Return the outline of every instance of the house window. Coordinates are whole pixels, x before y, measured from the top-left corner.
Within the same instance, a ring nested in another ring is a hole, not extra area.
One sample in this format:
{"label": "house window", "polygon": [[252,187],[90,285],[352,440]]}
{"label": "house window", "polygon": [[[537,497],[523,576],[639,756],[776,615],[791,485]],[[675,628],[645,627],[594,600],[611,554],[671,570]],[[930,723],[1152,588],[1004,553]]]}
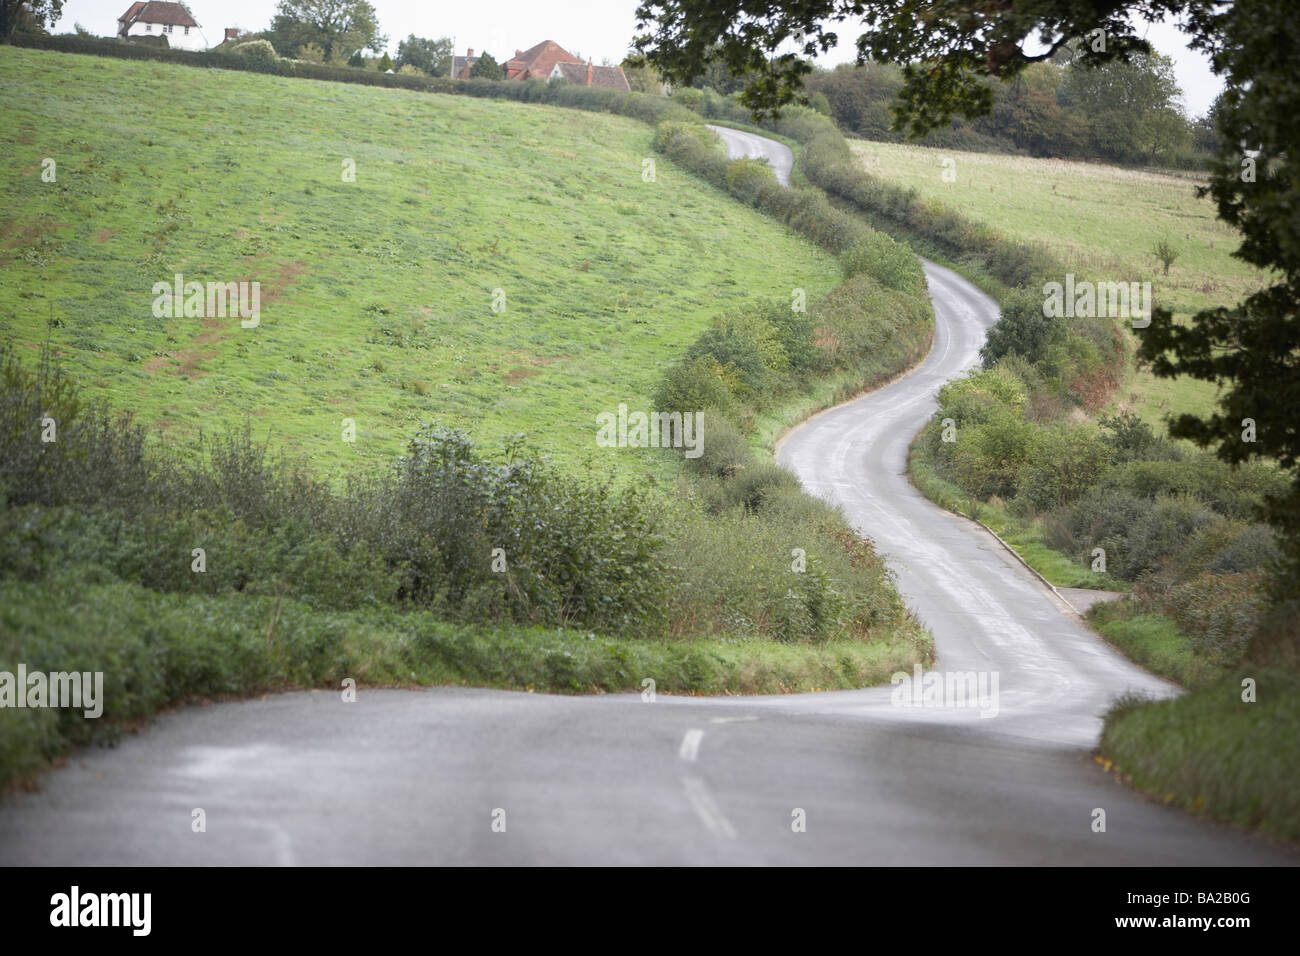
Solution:
{"label": "house window", "polygon": [[151,32],[152,24],[146,22],[145,27],[146,33],[147,33]]}
{"label": "house window", "polygon": [[169,34],[173,32],[173,26],[170,24],[166,24],[164,27],[164,31]]}
{"label": "house window", "polygon": [[189,30],[190,30],[189,26],[185,26],[183,29],[184,35],[189,35]]}

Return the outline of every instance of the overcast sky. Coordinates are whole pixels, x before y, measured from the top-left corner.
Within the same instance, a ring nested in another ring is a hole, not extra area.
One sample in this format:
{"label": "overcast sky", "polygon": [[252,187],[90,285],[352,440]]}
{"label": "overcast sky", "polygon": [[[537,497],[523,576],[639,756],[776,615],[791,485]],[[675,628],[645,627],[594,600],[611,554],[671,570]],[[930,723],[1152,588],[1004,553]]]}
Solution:
{"label": "overcast sky", "polygon": [[[429,37],[453,36],[458,54],[471,46],[477,53],[486,50],[500,60],[549,38],[575,54],[618,63],[625,55],[635,31],[636,0],[482,0],[466,3],[449,3],[444,0],[373,0],[383,32],[390,37],[390,50],[395,53],[397,40],[412,33]],[[1203,114],[1223,85],[1210,71],[1205,58],[1186,49],[1184,36],[1171,23],[1151,27],[1147,37],[1158,51],[1173,58],[1189,115]],[[267,28],[276,7],[274,0],[190,0],[189,4],[210,45],[220,42],[225,26],[257,30]],[[131,4],[126,0],[66,0],[56,32],[69,32],[75,22],[100,35],[113,35],[117,19]],[[846,41],[819,62],[827,67],[852,59],[854,34],[842,28]]]}

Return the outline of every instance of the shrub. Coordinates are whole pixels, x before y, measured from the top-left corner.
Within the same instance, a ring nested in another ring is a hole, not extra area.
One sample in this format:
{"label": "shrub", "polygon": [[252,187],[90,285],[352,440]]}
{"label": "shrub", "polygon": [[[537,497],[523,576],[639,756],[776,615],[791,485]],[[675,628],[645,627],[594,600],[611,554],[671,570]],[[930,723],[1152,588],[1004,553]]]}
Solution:
{"label": "shrub", "polygon": [[652,143],[655,149],[667,153],[674,143],[687,138],[713,151],[718,151],[722,146],[722,142],[718,134],[704,125],[692,119],[687,121],[667,120],[657,123],[653,136]]}
{"label": "shrub", "polygon": [[760,317],[745,313],[733,313],[715,319],[713,325],[700,334],[684,354],[687,363],[705,356],[721,367],[736,374],[741,399],[750,401],[775,391],[779,376],[789,365],[775,330]]}
{"label": "shrub", "polygon": [[1105,431],[1103,439],[1109,449],[1112,463],[1118,464],[1129,461],[1149,459],[1159,446],[1159,440],[1149,425],[1138,415],[1130,411],[1124,411],[1114,416],[1099,418],[1099,424]]}
{"label": "shrub", "polygon": [[230,48],[233,54],[266,66],[274,65],[279,59],[273,46],[267,39],[257,39],[234,45]]}
{"label": "shrub", "polygon": [[1162,560],[1178,552],[1195,531],[1212,523],[1215,519],[1214,514],[1194,498],[1187,496],[1160,496],[1137,519],[1124,535],[1124,552],[1118,567],[1112,567],[1112,572],[1117,572],[1126,579],[1133,580],[1142,572],[1157,569]]}
{"label": "shrub", "polygon": [[1220,574],[1207,573],[1171,588],[1161,601],[1162,608],[1190,638],[1193,649],[1217,666],[1232,665],[1239,660],[1245,651],[1251,636],[1260,624],[1266,604],[1262,571]]}
{"label": "shrub", "polygon": [[700,112],[705,96],[704,91],[690,87],[682,87],[673,89],[672,96],[673,101],[695,112]]}
{"label": "shrub", "polygon": [[926,278],[917,257],[906,243],[898,242],[882,232],[866,231],[841,257],[842,270],[846,278],[861,274],[871,275],[885,287],[918,295],[923,294],[926,288]]}
{"label": "shrub", "polygon": [[725,485],[725,499],[728,504],[741,506],[749,513],[758,512],[775,499],[800,487],[794,475],[770,461],[753,461],[744,466]]}
{"label": "shrub", "polygon": [[1108,450],[1096,431],[1090,427],[1058,425],[1038,431],[1033,457],[1021,467],[1017,477],[1017,500],[1037,510],[1045,511],[1073,501],[1096,483],[1107,464]]}
{"label": "shrub", "polygon": [[[203,444],[189,464],[146,450],[142,431],[95,406],[82,407],[75,390],[47,360],[29,373],[9,353],[0,363],[6,387],[0,398],[0,504],[15,508],[0,521],[0,564],[21,575],[39,575],[60,560],[98,565],[150,588],[216,592],[228,590],[288,594],[316,604],[351,607],[364,600],[422,605],[452,617],[556,624],[570,622],[638,631],[655,626],[664,576],[656,555],[660,538],[641,495],[590,478],[568,479],[512,451],[504,463],[484,460],[463,433],[430,425],[418,433],[391,474],[369,479],[352,478],[343,494],[266,453],[246,429]],[[48,412],[60,416],[58,442],[40,442],[39,419]],[[209,565],[203,575],[190,573],[191,549],[204,547]],[[509,570],[495,571],[489,558],[497,547],[504,550]]]}
{"label": "shrub", "polygon": [[699,354],[691,358],[681,359],[673,363],[665,372],[655,392],[654,400],[657,408],[669,411],[716,409],[722,416],[731,417],[737,412],[737,394],[740,390],[740,382],[734,370],[725,368],[711,355]]}
{"label": "shrub", "polygon": [[951,456],[939,470],[944,477],[948,477],[970,494],[982,498],[994,496],[1009,498],[1015,494],[1020,471],[1033,455],[1036,435],[1034,427],[1013,413],[998,412],[983,424],[957,426],[957,441],[951,444]]}
{"label": "shrub", "polygon": [[980,355],[985,367],[991,367],[1009,355],[1017,355],[1031,363],[1041,363],[1046,360],[1050,347],[1063,343],[1066,337],[1065,325],[1061,319],[1044,315],[1041,299],[1027,292],[1022,292],[1007,299],[1003,304],[998,322],[989,329],[985,344],[981,347]]}
{"label": "shrub", "polygon": [[1024,385],[1011,370],[1004,368],[993,368],[974,372],[963,378],[954,379],[942,385],[938,393],[939,417],[951,417],[959,425],[987,422],[1006,410],[1018,411],[1025,405],[1027,394]]}
{"label": "shrub", "polygon": [[768,164],[752,159],[739,159],[731,162],[727,168],[726,177],[727,188],[734,196],[751,205],[758,205],[763,194],[763,190],[776,184],[775,176]]}
{"label": "shrub", "polygon": [[693,468],[706,475],[721,479],[728,478],[737,473],[744,467],[751,457],[749,443],[741,432],[727,419],[712,410],[701,412],[704,434],[708,437],[702,442],[700,457],[687,460]]}

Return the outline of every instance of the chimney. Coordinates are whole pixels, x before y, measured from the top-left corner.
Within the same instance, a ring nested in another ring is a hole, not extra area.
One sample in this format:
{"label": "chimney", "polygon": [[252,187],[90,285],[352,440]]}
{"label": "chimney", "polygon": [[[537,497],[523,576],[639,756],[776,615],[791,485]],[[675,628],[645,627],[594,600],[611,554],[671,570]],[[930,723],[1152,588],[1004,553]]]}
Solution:
{"label": "chimney", "polygon": [[225,28],[224,33],[224,40],[227,41],[237,38],[239,32],[239,28]]}
{"label": "chimney", "polygon": [[593,70],[592,65],[592,60],[589,58],[587,66],[586,82],[586,86],[591,87],[592,85]]}
{"label": "chimney", "polygon": [[471,58],[474,56],[474,52],[473,48],[467,48],[467,58]]}
{"label": "chimney", "polygon": [[517,58],[521,56],[523,51],[518,49],[516,49],[515,56]]}

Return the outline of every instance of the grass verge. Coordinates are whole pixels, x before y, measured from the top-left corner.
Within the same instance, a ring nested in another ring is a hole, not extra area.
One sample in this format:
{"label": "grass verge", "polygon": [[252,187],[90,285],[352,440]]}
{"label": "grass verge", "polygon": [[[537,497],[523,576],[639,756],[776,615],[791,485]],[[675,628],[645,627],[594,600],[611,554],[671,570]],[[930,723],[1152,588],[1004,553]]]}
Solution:
{"label": "grass verge", "polygon": [[[1283,668],[1234,668],[1231,675],[1172,700],[1156,702],[1128,700],[1119,703],[1107,714],[1099,749],[1099,760],[1138,788],[1163,802],[1236,826],[1254,828],[1293,841],[1300,840],[1300,790],[1295,785],[1296,768],[1300,765],[1300,676]],[[1256,682],[1258,701],[1244,702],[1242,682],[1247,676]]]}
{"label": "grass verge", "polygon": [[369,686],[415,687],[450,684],[564,693],[642,691],[645,678],[654,680],[656,692],[696,694],[764,693],[843,689],[884,682],[893,671],[908,669],[917,656],[932,660],[930,637],[918,626],[895,631],[890,641],[834,641],[816,645],[789,644],[756,638],[630,639],[581,630],[512,626],[487,627],[446,622],[427,612],[382,608],[335,612],[272,596],[161,593],[118,580],[101,568],[68,568],[37,581],[0,580],[0,670],[13,670],[13,662],[21,658],[31,671],[102,671],[104,718],[86,720],[80,710],[0,708],[0,785],[27,782],[70,745],[110,741],[164,708],[206,699],[310,688],[339,687],[346,677]]}

